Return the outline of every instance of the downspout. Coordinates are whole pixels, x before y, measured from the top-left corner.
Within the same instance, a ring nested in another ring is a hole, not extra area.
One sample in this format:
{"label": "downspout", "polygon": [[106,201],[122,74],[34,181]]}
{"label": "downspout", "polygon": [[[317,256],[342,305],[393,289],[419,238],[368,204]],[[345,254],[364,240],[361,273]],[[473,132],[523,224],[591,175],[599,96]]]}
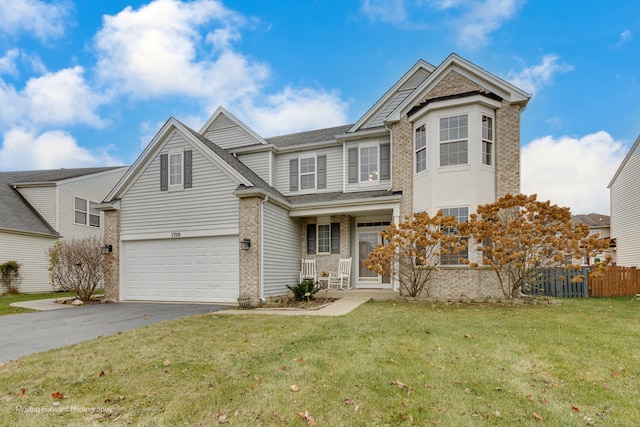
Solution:
{"label": "downspout", "polygon": [[263,200],[260,204],[260,216],[259,220],[260,224],[260,252],[259,256],[260,260],[259,270],[260,278],[260,298],[263,302],[265,300],[264,293],[264,207],[265,203],[269,200],[269,196],[267,194]]}

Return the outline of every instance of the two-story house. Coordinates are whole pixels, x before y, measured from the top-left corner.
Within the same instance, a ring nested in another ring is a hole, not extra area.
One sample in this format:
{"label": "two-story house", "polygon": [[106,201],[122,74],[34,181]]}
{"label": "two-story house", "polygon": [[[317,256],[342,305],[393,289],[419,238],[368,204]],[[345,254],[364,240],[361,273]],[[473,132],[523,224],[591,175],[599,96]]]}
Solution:
{"label": "two-story house", "polygon": [[[48,251],[59,238],[69,239],[89,237],[102,238],[103,218],[102,213],[95,208],[123,176],[127,169],[122,167],[104,167],[10,172],[0,172],[0,264],[10,261],[15,261],[21,264],[20,270],[22,281],[19,292],[48,292],[52,290],[48,274],[49,260]],[[6,291],[0,287],[0,293]]]}
{"label": "two-story house", "polygon": [[[105,286],[108,298],[127,300],[198,301],[235,302],[238,295],[248,295],[257,300],[286,293],[286,285],[297,282],[302,258],[316,258],[318,272],[336,270],[340,258],[352,258],[351,288],[399,289],[391,278],[368,270],[362,262],[381,240],[380,233],[387,225],[415,212],[426,211],[434,215],[439,209],[464,221],[481,204],[495,201],[500,195],[519,192],[520,114],[531,96],[521,90],[454,54],[437,67],[420,60],[401,78],[354,124],[268,138],[263,138],[223,108],[219,108],[197,132],[174,118],[169,119],[100,207],[106,214],[105,243],[114,245],[111,271]],[[449,269],[439,276],[434,295],[500,295],[490,271],[458,265],[458,256],[441,260]],[[462,255],[478,262],[482,257],[473,248]]]}

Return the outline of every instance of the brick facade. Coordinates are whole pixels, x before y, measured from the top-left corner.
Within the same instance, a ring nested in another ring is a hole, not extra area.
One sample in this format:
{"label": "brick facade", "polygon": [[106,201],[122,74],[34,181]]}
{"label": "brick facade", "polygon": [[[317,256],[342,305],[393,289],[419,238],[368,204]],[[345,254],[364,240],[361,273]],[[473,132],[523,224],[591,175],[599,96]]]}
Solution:
{"label": "brick facade", "polygon": [[112,245],[112,253],[103,255],[105,262],[105,274],[104,283],[105,299],[115,301],[119,300],[120,285],[119,281],[120,253],[120,210],[104,211],[104,224],[103,245]]}
{"label": "brick facade", "polygon": [[244,297],[250,297],[252,306],[258,305],[260,301],[260,248],[262,243],[260,240],[260,216],[261,204],[263,199],[259,197],[249,197],[239,199],[239,240],[248,238],[252,241],[249,250],[240,250],[239,259],[239,296]]}
{"label": "brick facade", "polygon": [[314,217],[304,218],[302,222],[302,249],[301,258],[316,258],[316,266],[318,277],[323,272],[337,272],[340,257],[345,258],[351,257],[349,215],[341,215],[337,216],[331,216],[330,223],[340,223],[340,254],[318,254],[311,255],[307,254],[307,224],[317,224],[317,218]]}

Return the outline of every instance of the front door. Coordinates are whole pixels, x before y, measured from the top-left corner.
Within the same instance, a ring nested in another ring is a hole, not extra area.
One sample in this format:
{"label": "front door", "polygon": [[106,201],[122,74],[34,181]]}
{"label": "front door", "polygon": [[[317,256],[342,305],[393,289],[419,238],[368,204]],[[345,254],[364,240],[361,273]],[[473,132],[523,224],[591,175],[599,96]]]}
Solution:
{"label": "front door", "polygon": [[380,228],[368,228],[364,230],[357,231],[358,249],[358,274],[356,287],[363,288],[391,288],[389,272],[382,276],[376,272],[369,270],[364,263],[370,253],[378,244],[382,242],[380,232],[384,230],[384,227]]}

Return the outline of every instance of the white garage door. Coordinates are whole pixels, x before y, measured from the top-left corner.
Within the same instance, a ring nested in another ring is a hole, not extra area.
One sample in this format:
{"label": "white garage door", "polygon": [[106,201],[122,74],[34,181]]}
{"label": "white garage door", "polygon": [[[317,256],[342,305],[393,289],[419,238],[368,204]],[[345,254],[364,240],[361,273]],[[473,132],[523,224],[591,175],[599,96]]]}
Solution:
{"label": "white garage door", "polygon": [[123,284],[123,300],[168,301],[215,302],[236,302],[239,288],[238,259],[238,236],[223,236],[219,237],[185,238],[137,241],[126,241],[123,245]]}

